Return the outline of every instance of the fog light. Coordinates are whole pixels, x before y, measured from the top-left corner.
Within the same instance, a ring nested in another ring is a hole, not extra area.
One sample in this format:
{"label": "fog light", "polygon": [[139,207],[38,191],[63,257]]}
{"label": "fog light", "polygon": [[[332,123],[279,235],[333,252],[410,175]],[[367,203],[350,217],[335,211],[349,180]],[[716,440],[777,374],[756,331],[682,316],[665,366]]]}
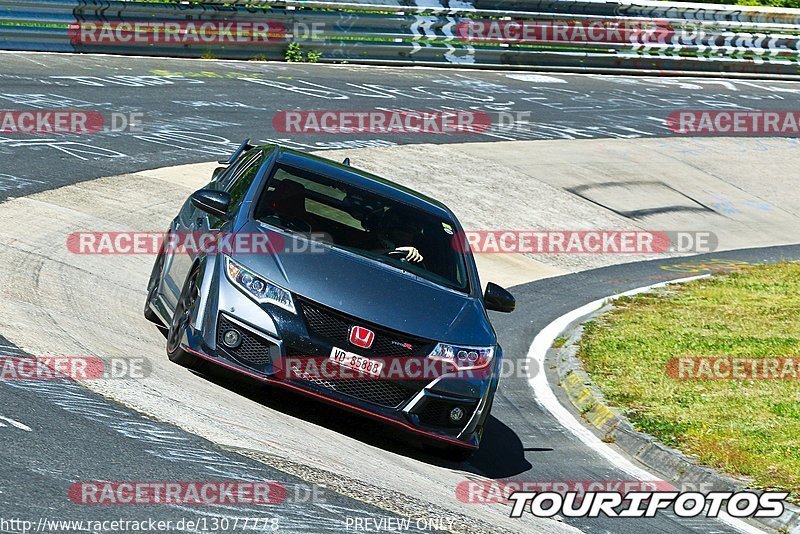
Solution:
{"label": "fog light", "polygon": [[464,416],[465,412],[464,411],[461,407],[454,407],[450,412],[449,416],[451,421],[455,423],[459,422]]}
{"label": "fog light", "polygon": [[223,342],[227,347],[231,348],[235,348],[239,346],[241,342],[241,336],[238,331],[232,329],[228,329],[224,334],[223,338]]}

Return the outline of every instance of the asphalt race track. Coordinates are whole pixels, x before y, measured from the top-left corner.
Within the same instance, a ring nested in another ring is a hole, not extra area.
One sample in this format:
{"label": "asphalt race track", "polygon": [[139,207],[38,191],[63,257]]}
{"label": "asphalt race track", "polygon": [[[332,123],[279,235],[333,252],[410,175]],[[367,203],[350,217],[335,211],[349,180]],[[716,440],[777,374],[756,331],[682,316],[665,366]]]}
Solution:
{"label": "asphalt race track", "polygon": [[[396,515],[301,480],[229,451],[174,427],[150,419],[87,390],[75,382],[59,381],[43,383],[21,381],[4,383],[1,390],[3,418],[25,423],[23,428],[8,423],[0,425],[3,446],[13,453],[4,455],[0,466],[0,505],[4,518],[35,518],[41,532],[59,532],[58,521],[113,521],[122,518],[130,521],[167,520],[193,522],[196,526],[177,530],[199,532],[222,514],[231,521],[251,519],[251,526],[276,525],[283,531],[341,532],[343,517],[400,519]],[[191,480],[204,481],[237,480],[278,482],[285,491],[286,500],[273,506],[238,507],[226,510],[224,506],[157,504],[131,507],[123,513],[115,506],[78,505],[65,497],[75,497],[70,487],[76,481],[176,481]],[[3,355],[24,355],[5,345]],[[324,503],[310,504],[312,494],[323,497]],[[1,532],[19,532],[12,528]]]}
{"label": "asphalt race track", "polygon": [[[248,62],[3,53],[0,57],[0,107],[4,109],[91,109],[105,113],[142,113],[143,133],[106,132],[88,136],[40,136],[0,135],[0,153],[4,163],[0,180],[0,195],[17,196],[77,181],[162,166],[204,161],[228,154],[247,136],[259,142],[278,141],[299,149],[318,150],[366,147],[410,143],[455,143],[478,141],[647,137],[671,134],[663,123],[671,111],[687,109],[792,109],[800,90],[795,83],[643,77],[580,76],[515,73],[464,72],[449,70],[385,68]],[[402,109],[415,110],[467,110],[487,112],[494,122],[508,125],[478,134],[367,135],[289,134],[274,131],[271,118],[276,111],[298,109],[337,110]],[[501,112],[521,120],[514,126]],[[37,158],[37,166],[28,165],[33,156]]]}
{"label": "asphalt race track", "polygon": [[[780,82],[556,75],[308,65],[41,54],[1,54],[0,59],[0,109],[92,109],[106,112],[143,113],[143,131],[56,136],[0,135],[0,196],[8,200],[37,194],[92,179],[181,164],[208,161],[227,154],[245,137],[316,151],[391,146],[397,144],[485,142],[523,140],[657,137],[669,134],[662,122],[671,111],[697,108],[796,109],[800,85]],[[41,384],[0,380],[0,436],[5,447],[0,466],[0,516],[69,519],[259,517],[279,518],[281,532],[344,531],[344,517],[397,518],[404,514],[433,515],[437,510],[411,487],[406,502],[401,495],[375,495],[379,484],[358,488],[355,473],[351,487],[339,487],[314,479],[326,502],[309,503],[290,496],[309,490],[318,470],[235,451],[139,412],[155,415],[140,406],[129,407],[72,382]],[[336,432],[353,447],[351,454],[378,459],[387,451],[386,476],[395,469],[429,478],[448,472],[447,484],[472,477],[521,481],[629,480],[629,476],[571,435],[536,400],[524,376],[505,377],[500,386],[481,450],[468,463],[459,465],[423,453],[384,429],[287,393],[272,392],[220,372],[204,378],[210,391],[232,391],[263,411],[273,410],[298,419],[296,433]],[[593,300],[646,285],[715,271],[728,265],[800,259],[800,245],[721,252],[689,258],[667,258],[611,266],[537,280],[511,289],[519,304],[514,314],[491,316],[507,358],[521,367],[534,336],[554,319]],[[354,135],[290,134],[275,131],[271,119],[276,110],[311,109],[470,109],[491,114],[532,112],[524,127],[461,135]],[[79,480],[220,480],[276,480],[289,490],[290,498],[272,511],[204,507],[96,507],[74,504],[67,497],[71,484]],[[730,525],[711,519],[682,520],[665,513],[653,519],[568,519],[566,524],[586,532],[736,532]],[[457,532],[492,531],[491,519],[475,503],[447,511]],[[23,262],[34,267],[30,279],[39,284],[41,274],[59,261],[57,252],[23,253]],[[153,348],[147,356],[166,358],[154,331],[123,321]],[[26,353],[15,345],[15,331],[0,331],[0,354],[13,356]],[[520,531],[568,531],[561,522],[541,521],[521,525]],[[40,310],[28,309],[18,319],[20,329],[35,329],[28,317],[53,315],[44,300]],[[74,290],[105,297],[114,293],[109,280],[99,279],[97,285]],[[259,433],[231,411],[220,405],[215,415],[232,419],[248,433]],[[130,280],[136,280],[150,272],[147,260],[131,265]],[[88,326],[71,340],[80,346],[92,329]],[[164,398],[152,402],[182,404],[164,389]],[[513,519],[494,526],[514,529]],[[4,242],[4,247],[19,250],[17,242]],[[456,501],[454,486],[444,488]],[[132,300],[145,298],[143,288]]]}

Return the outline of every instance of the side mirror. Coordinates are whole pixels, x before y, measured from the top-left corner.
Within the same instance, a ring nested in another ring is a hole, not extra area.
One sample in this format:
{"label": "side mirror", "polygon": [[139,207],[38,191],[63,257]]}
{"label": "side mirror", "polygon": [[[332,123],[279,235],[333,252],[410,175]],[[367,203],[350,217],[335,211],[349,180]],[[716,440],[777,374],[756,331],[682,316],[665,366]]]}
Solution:
{"label": "side mirror", "polygon": [[201,189],[192,194],[190,198],[192,205],[201,210],[212,215],[223,218],[227,218],[230,201],[230,196],[227,192],[210,189]]}
{"label": "side mirror", "polygon": [[484,296],[485,307],[489,310],[507,313],[514,311],[516,303],[514,297],[505,289],[496,284],[489,282],[487,285]]}

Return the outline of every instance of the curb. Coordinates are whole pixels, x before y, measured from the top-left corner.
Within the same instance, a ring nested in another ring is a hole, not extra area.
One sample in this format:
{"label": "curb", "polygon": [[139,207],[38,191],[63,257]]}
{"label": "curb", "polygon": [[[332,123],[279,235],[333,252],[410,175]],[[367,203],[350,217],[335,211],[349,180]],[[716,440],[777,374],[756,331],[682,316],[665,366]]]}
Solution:
{"label": "curb", "polygon": [[[661,443],[654,437],[636,430],[619,409],[610,405],[600,390],[591,380],[577,357],[578,344],[584,332],[583,324],[613,308],[612,304],[606,303],[603,307],[574,321],[560,334],[561,338],[567,338],[566,342],[558,348],[550,348],[547,355],[548,365],[557,375],[559,385],[581,417],[605,442],[614,443],[647,467],[666,476],[666,480],[676,486],[706,493],[710,491],[741,491],[749,488],[746,480],[737,479],[696,463],[696,459]],[[784,514],[779,518],[748,518],[760,527],[788,534],[800,534],[800,508],[786,502]]]}

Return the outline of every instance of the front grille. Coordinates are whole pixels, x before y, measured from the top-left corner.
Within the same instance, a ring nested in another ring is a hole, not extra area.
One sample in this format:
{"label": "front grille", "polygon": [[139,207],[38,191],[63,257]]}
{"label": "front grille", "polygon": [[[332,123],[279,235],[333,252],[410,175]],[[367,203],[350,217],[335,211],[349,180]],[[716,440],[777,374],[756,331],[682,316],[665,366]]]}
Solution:
{"label": "front grille", "polygon": [[[417,414],[422,425],[437,427],[464,427],[474,411],[476,404],[475,402],[462,402],[426,397],[424,405]],[[452,422],[449,417],[449,413],[455,406],[459,406],[464,410],[465,414],[463,418],[457,423]]]}
{"label": "front grille", "polygon": [[390,408],[397,408],[411,397],[415,393],[403,387],[385,380],[369,379],[332,380],[316,377],[302,381],[312,383],[320,387],[327,389],[371,403]]}
{"label": "front grille", "polygon": [[[217,347],[235,359],[251,367],[262,368],[271,364],[270,348],[271,344],[253,333],[249,330],[238,325],[227,319],[224,315],[220,315],[217,331]],[[224,345],[223,340],[224,332],[232,328],[241,334],[241,342],[239,346],[235,348],[231,348]]]}
{"label": "front grille", "polygon": [[307,358],[313,356],[312,351],[302,349],[293,345],[286,344],[286,357],[294,359],[303,358]]}
{"label": "front grille", "polygon": [[[372,356],[390,358],[399,358],[413,356],[426,356],[432,349],[433,343],[427,340],[411,336],[367,323],[359,319],[348,316],[303,299],[300,303],[300,307],[305,318],[311,333],[338,347],[360,353],[366,356]],[[374,331],[375,337],[372,347],[368,350],[353,346],[349,341],[350,328],[355,325],[362,326]]]}

